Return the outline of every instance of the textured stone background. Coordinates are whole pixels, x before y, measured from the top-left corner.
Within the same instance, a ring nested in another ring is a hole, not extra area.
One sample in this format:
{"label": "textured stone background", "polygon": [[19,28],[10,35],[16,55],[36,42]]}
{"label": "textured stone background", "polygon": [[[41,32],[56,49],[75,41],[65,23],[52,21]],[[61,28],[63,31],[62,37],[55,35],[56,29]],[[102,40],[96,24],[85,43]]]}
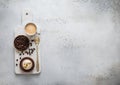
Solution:
{"label": "textured stone background", "polygon": [[[0,0],[0,85],[120,85],[120,0]],[[34,19],[40,26],[42,31],[41,34],[41,55],[42,71],[40,75],[15,75],[14,70],[14,51],[13,47],[14,33],[14,28],[21,24],[21,13],[24,8],[29,8],[33,11],[34,15]]]}

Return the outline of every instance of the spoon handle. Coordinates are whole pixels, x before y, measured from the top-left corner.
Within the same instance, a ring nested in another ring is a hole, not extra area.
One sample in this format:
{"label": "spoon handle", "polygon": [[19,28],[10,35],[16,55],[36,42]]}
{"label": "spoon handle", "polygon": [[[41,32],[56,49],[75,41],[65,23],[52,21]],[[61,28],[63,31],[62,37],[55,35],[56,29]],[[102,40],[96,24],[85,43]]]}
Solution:
{"label": "spoon handle", "polygon": [[36,69],[38,73],[39,70],[39,61],[38,50],[38,45],[36,45],[36,51],[37,55],[36,64]]}

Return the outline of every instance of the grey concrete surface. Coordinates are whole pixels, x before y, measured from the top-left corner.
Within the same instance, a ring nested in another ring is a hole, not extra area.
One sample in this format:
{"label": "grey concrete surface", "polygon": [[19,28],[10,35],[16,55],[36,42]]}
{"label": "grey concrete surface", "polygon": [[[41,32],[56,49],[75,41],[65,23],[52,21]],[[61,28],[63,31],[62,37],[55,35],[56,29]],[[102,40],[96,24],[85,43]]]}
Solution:
{"label": "grey concrete surface", "polygon": [[[0,0],[0,85],[120,85],[120,9],[120,0]],[[41,54],[41,61],[42,71],[40,75],[15,75],[14,70],[14,49],[13,45],[14,35],[14,30],[17,26],[21,24],[21,13],[24,8],[29,8],[33,11],[34,17],[34,21],[40,24],[41,30],[41,50],[40,48]]]}

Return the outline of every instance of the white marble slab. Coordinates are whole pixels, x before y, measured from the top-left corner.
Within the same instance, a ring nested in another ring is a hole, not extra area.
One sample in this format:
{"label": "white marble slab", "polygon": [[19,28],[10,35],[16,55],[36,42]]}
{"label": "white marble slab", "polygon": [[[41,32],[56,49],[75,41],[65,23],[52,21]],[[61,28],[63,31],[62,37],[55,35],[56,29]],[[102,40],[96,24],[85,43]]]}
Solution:
{"label": "white marble slab", "polygon": [[[27,35],[26,34],[24,28],[25,27],[21,25],[21,26],[16,27],[15,32],[15,37],[14,38],[20,35],[24,35],[28,37],[30,41],[30,43],[32,43],[32,47],[30,44],[29,47],[30,48],[27,49],[28,53],[30,51],[28,49],[31,49],[35,48],[34,52],[30,55],[25,53],[25,51],[22,53],[19,51],[15,49],[15,65],[14,63],[15,69],[15,73],[18,74],[39,74],[41,71],[40,55],[40,44],[38,45],[38,49],[39,63],[40,67],[39,65],[39,71],[37,71],[36,66],[36,60],[37,56],[36,51],[36,47],[35,43],[36,42],[31,42],[32,39],[33,41],[35,36],[39,36],[40,39],[40,35],[38,35],[38,34],[32,37],[31,37]],[[28,72],[24,72],[20,67],[20,61],[24,58],[26,57],[30,57],[29,58],[33,59],[34,63],[34,67],[32,71]],[[38,27],[37,29],[39,29]],[[23,54],[24,52],[24,56]]]}

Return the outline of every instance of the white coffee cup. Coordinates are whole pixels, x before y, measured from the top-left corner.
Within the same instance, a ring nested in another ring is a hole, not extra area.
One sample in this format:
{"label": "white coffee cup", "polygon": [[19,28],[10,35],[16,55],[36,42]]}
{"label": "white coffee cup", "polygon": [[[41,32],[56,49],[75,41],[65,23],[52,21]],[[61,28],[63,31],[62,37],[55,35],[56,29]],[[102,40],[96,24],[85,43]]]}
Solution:
{"label": "white coffee cup", "polygon": [[37,26],[33,23],[27,23],[25,26],[25,31],[27,35],[32,36],[36,34],[37,32]]}

